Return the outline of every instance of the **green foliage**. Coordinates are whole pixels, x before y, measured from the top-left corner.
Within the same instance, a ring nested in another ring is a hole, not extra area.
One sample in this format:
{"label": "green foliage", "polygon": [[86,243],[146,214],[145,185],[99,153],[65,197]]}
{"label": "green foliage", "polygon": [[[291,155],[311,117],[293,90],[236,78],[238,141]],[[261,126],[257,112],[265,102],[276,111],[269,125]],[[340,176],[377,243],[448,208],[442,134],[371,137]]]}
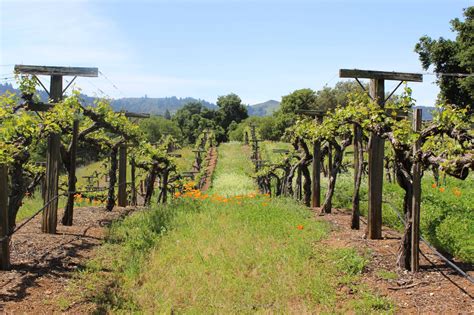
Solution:
{"label": "green foliage", "polygon": [[240,97],[233,93],[223,96],[219,96],[217,102],[219,117],[220,126],[227,132],[231,123],[234,122],[238,123],[247,118],[248,116],[247,109],[242,103]]}
{"label": "green foliage", "polygon": [[334,259],[339,270],[346,274],[350,276],[358,275],[362,273],[367,263],[367,259],[359,255],[355,249],[349,248],[344,248],[333,252],[332,255]]}
{"label": "green foliage", "polygon": [[313,90],[309,89],[300,89],[293,92],[287,95],[282,97],[282,99],[279,110],[274,113],[275,119],[275,130],[278,134],[278,138],[282,137],[286,129],[294,125],[296,121],[298,116],[296,113],[297,110],[308,110],[316,108],[316,94]]}
{"label": "green foliage", "polygon": [[216,137],[219,142],[225,140],[225,130],[218,123],[221,119],[220,113],[216,111],[207,108],[198,102],[192,102],[187,104],[177,111],[172,120],[176,122],[180,129],[183,137],[188,145],[189,144],[195,143],[197,138],[202,131],[207,128],[213,129],[216,134]]}
{"label": "green foliage", "polygon": [[175,121],[170,120],[160,116],[152,116],[147,119],[142,119],[140,122],[140,129],[145,133],[147,141],[154,143],[158,142],[164,135],[170,135],[177,139],[181,139],[181,132],[178,125]]}
{"label": "green foliage", "polygon": [[247,110],[245,106],[241,103],[241,99],[235,94],[228,95],[219,97],[217,104],[219,106],[218,110],[212,110],[207,108],[199,102],[192,102],[187,104],[176,112],[172,119],[179,127],[184,138],[188,144],[195,143],[198,136],[203,130],[208,128],[213,129],[218,143],[228,139],[227,132],[234,129],[235,125],[248,117]]}
{"label": "green foliage", "polygon": [[471,174],[466,180],[460,180],[453,178],[446,178],[446,183],[441,186],[436,186],[434,179],[430,176],[426,178],[423,183],[423,195],[421,217],[421,227],[423,235],[434,245],[440,250],[446,253],[450,253],[463,261],[470,263],[474,263],[474,241],[472,237],[474,233],[474,197],[471,192],[474,184],[474,178]]}
{"label": "green foliage", "polygon": [[[474,51],[473,47],[474,37],[474,7],[472,6],[464,10],[465,21],[462,21],[457,18],[451,21],[452,30],[457,33],[456,40],[450,40],[442,38],[435,40],[427,36],[423,36],[415,46],[415,50],[418,54],[423,67],[426,71],[432,65],[436,73],[463,73],[470,74],[474,73]],[[467,77],[445,76],[439,75],[437,81],[441,89],[440,96],[440,102],[445,102],[463,108],[470,107],[471,112],[474,101],[474,77]]]}
{"label": "green foliage", "polygon": [[398,278],[398,274],[392,271],[381,269],[382,270],[378,270],[376,274],[377,274],[377,276],[385,280],[394,280]]}
{"label": "green foliage", "polygon": [[[314,109],[324,111],[330,111],[334,109],[338,106],[344,106],[348,103],[350,95],[360,90],[360,86],[354,81],[339,81],[333,88],[326,86],[322,89],[316,92],[315,103],[316,104]],[[367,85],[365,89],[368,89]]]}
{"label": "green foliage", "polygon": [[[473,243],[474,211],[474,196],[470,192],[474,184],[474,178],[471,174],[467,179],[461,180],[450,177],[446,178],[446,184],[442,186],[436,186],[433,176],[429,173],[422,178],[422,197],[420,226],[422,235],[440,251],[450,254],[463,261],[469,263],[474,261]],[[333,203],[333,207],[351,209],[351,197],[353,190],[353,172],[339,174],[339,179],[337,183]],[[385,180],[383,186],[383,199],[393,205],[397,211],[402,212],[403,202],[403,190],[395,183],[391,183]],[[383,224],[403,232],[403,225],[392,207],[388,203],[383,203]],[[367,179],[363,178],[360,195],[361,201],[360,207],[363,215],[367,215],[367,201],[368,197],[367,186]],[[322,177],[322,188],[324,194],[326,178]]]}
{"label": "green foliage", "polygon": [[5,164],[9,164],[13,162],[16,156],[26,153],[30,148],[23,145],[29,139],[37,135],[40,131],[40,125],[38,117],[26,111],[21,111],[15,114],[14,110],[18,100],[16,96],[8,92],[0,96],[0,163]]}
{"label": "green foliage", "polygon": [[[123,112],[115,112],[112,108],[108,99],[96,99],[94,106],[86,106],[81,103],[81,96],[78,90],[55,104],[51,108],[40,115],[28,110],[29,105],[36,103],[38,98],[31,94],[36,92],[36,80],[23,75],[19,83],[24,101],[20,102],[18,97],[9,93],[0,96],[0,163],[11,165],[10,172],[22,177],[12,177],[10,181],[15,195],[21,200],[26,194],[26,186],[39,174],[44,173],[44,168],[35,166],[32,156],[36,159],[43,158],[40,153],[44,153],[45,142],[49,135],[53,133],[60,134],[63,148],[67,149],[72,138],[72,125],[75,120],[79,121],[79,127],[80,141],[94,146],[94,150],[108,154],[112,147],[122,143],[135,144],[131,154],[140,153],[140,163],[149,164],[160,163],[170,169],[174,169],[174,162],[165,156],[170,142],[175,140],[168,137],[163,146],[155,148],[145,140],[144,134],[136,124],[131,122]],[[16,217],[20,202],[9,205],[11,218]],[[62,179],[61,188],[67,190],[67,181]]]}
{"label": "green foliage", "polygon": [[281,105],[279,111],[283,114],[295,114],[297,110],[307,110],[316,109],[317,106],[316,101],[316,94],[313,90],[309,89],[299,89],[301,90],[296,90],[288,95],[282,97]]}
{"label": "green foliage", "polygon": [[276,117],[272,116],[267,116],[261,117],[253,116],[246,119],[240,123],[235,125],[235,127],[229,129],[229,140],[234,141],[244,141],[244,136],[245,130],[251,125],[255,125],[259,129],[260,135],[262,140],[271,140],[276,141],[280,140],[281,135],[277,127],[277,122]]}

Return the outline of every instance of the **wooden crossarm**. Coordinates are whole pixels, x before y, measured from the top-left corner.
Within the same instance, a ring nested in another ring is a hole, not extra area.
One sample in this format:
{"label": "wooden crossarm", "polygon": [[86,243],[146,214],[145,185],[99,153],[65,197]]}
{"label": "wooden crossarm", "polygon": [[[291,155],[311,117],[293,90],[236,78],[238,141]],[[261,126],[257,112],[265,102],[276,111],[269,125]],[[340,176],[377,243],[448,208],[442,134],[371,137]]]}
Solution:
{"label": "wooden crossarm", "polygon": [[72,67],[50,66],[24,65],[15,65],[13,70],[17,73],[20,73],[36,75],[43,75],[66,76],[91,77],[98,77],[98,68],[92,67]]}
{"label": "wooden crossarm", "polygon": [[363,70],[357,69],[339,69],[339,76],[342,78],[356,78],[375,79],[390,80],[401,81],[422,82],[423,78],[422,74],[416,73],[391,72],[383,71]]}

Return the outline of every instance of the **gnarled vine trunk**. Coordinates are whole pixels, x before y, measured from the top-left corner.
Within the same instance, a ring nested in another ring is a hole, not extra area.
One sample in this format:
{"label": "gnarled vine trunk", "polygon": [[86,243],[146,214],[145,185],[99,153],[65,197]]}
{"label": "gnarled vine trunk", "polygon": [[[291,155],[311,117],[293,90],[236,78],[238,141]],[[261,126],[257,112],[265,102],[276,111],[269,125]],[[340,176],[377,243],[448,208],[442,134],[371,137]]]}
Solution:
{"label": "gnarled vine trunk", "polygon": [[110,154],[110,158],[109,181],[108,194],[107,201],[106,210],[111,212],[115,205],[115,185],[117,181],[117,175],[118,161],[117,157],[118,151],[118,145],[114,145],[111,149]]}
{"label": "gnarled vine trunk", "polygon": [[342,145],[340,145],[334,141],[331,145],[332,149],[331,149],[334,153],[333,159],[331,165],[333,166],[330,170],[329,177],[328,190],[327,190],[324,202],[321,208],[321,214],[327,213],[331,213],[332,205],[332,200],[334,193],[337,178],[337,174],[339,173],[343,158],[344,151],[351,142],[351,138],[346,138],[348,139],[343,140]]}
{"label": "gnarled vine trunk", "polygon": [[150,169],[146,177],[145,182],[145,191],[144,204],[145,206],[150,205],[152,196],[154,191],[154,186],[156,179],[157,175],[156,171],[154,168]]}

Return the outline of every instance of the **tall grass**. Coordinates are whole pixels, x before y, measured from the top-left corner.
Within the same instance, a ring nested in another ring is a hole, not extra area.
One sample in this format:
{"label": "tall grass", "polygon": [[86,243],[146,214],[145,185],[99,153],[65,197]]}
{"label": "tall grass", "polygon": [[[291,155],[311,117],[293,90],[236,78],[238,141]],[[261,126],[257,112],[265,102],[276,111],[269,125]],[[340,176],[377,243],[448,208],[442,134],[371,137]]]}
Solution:
{"label": "tall grass", "polygon": [[[353,249],[339,249],[326,246],[319,242],[328,235],[329,227],[325,222],[315,220],[309,210],[289,199],[273,199],[255,193],[255,183],[248,177],[253,171],[246,152],[239,143],[223,144],[219,149],[219,161],[212,190],[208,195],[193,190],[175,199],[167,206],[160,205],[128,217],[124,221],[115,223],[110,230],[107,242],[75,283],[79,286],[86,299],[92,299],[99,307],[99,311],[154,313],[265,313],[355,312],[392,311],[392,305],[385,300],[373,295],[358,283],[367,260]],[[356,292],[349,298],[338,293],[339,286],[348,286]]]}
{"label": "tall grass", "polygon": [[[461,180],[447,176],[440,186],[436,186],[434,178],[430,172],[425,172],[422,179],[421,228],[422,234],[441,251],[452,255],[465,262],[474,263],[474,177],[472,173],[466,180]],[[403,230],[403,224],[400,220],[397,212],[403,212],[403,201],[404,191],[396,182],[390,182],[384,177],[383,200],[388,202],[382,204],[383,224],[401,231]],[[349,171],[339,174],[333,199],[333,207],[345,209],[351,209],[352,205],[353,183],[353,170],[349,167]],[[368,211],[368,188],[367,177],[363,177],[360,193],[361,201],[360,205],[361,213],[366,216]],[[280,154],[271,152],[274,147],[280,148],[287,144],[264,142],[263,151],[265,158],[273,161],[277,159]],[[352,164],[352,146],[346,150],[344,161]],[[327,178],[322,177],[322,198],[324,198],[327,188]]]}

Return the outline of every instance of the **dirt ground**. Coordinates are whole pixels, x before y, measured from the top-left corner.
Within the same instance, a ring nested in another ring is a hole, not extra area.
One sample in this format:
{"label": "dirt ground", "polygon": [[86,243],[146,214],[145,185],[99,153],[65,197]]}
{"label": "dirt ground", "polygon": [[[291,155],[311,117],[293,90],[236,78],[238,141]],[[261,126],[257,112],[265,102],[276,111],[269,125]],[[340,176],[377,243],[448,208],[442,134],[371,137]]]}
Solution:
{"label": "dirt ground", "polygon": [[[333,209],[333,213],[319,218],[332,224],[332,232],[329,238],[324,241],[329,245],[339,247],[351,247],[356,248],[362,253],[369,253],[371,258],[363,276],[363,282],[374,291],[383,296],[387,297],[397,305],[397,313],[462,314],[474,313],[474,285],[450,268],[424,244],[421,243],[420,272],[414,274],[397,268],[396,259],[401,237],[399,232],[383,227],[383,240],[369,240],[364,238],[366,225],[361,220],[361,229],[357,231],[350,229],[351,216],[349,212]],[[379,270],[384,270],[397,273],[396,279],[383,279]],[[459,266],[474,277],[473,266],[464,264]],[[342,292],[349,293],[350,288],[340,288]]]}
{"label": "dirt ground", "polygon": [[[54,235],[40,233],[40,217],[36,218],[16,234],[12,240],[12,271],[0,272],[0,313],[14,314],[33,313],[61,313],[57,298],[62,296],[74,272],[94,255],[94,249],[103,242],[105,229],[114,220],[126,215],[136,209],[128,208],[117,208],[112,212],[106,212],[101,207],[75,208],[75,221],[73,227],[58,226],[58,233]],[[350,230],[350,213],[334,209],[333,213],[318,218],[331,223],[332,229],[330,236],[323,242],[336,247],[355,247],[362,253],[370,256],[370,261],[362,278],[365,285],[381,295],[387,297],[397,305],[397,313],[417,313],[460,314],[474,313],[474,285],[448,267],[424,245],[420,246],[425,256],[420,260],[421,272],[414,274],[396,268],[396,255],[400,240],[400,234],[387,228],[383,230],[384,240],[368,240],[364,238],[365,223],[361,225],[361,231]],[[76,305],[68,310],[68,313],[88,313],[94,306]],[[339,293],[349,299],[352,295],[351,288],[342,286]],[[396,273],[395,279],[386,279],[380,273],[381,269]],[[473,274],[472,266],[463,265],[463,268]]]}
{"label": "dirt ground", "polygon": [[207,191],[210,187],[211,186],[212,176],[217,163],[218,154],[217,153],[217,148],[215,147],[211,147],[209,157],[208,156],[209,162],[206,171],[207,176],[206,177],[206,181],[204,185],[201,190],[203,191]]}
{"label": "dirt ground", "polygon": [[[33,313],[47,313],[60,312],[58,304],[54,301],[67,286],[73,272],[79,268],[93,255],[94,248],[98,246],[103,242],[105,229],[112,221],[124,216],[135,209],[117,207],[111,212],[106,211],[102,208],[95,207],[75,208],[73,227],[68,227],[58,224],[57,234],[44,234],[40,232],[40,225],[41,215],[37,217],[14,235],[11,242],[11,257],[12,269],[6,272],[0,270],[0,313],[14,314]],[[57,217],[61,218],[62,213]]]}

